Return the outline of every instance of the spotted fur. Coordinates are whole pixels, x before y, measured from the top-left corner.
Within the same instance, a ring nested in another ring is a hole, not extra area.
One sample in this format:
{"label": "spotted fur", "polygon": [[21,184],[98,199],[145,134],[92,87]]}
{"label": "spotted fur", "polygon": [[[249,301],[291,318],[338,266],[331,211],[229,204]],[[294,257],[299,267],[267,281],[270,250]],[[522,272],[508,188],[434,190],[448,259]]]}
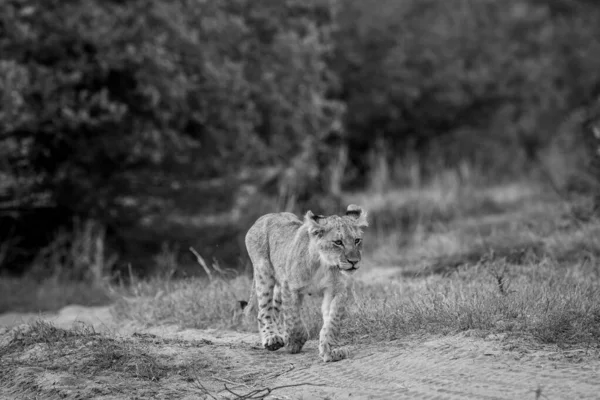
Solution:
{"label": "spotted fur", "polygon": [[246,235],[245,242],[254,270],[253,288],[247,314],[251,312],[254,296],[258,305],[258,326],[263,347],[273,351],[286,346],[290,353],[299,353],[308,338],[300,317],[300,310],[304,296],[308,293],[323,294],[322,312],[323,323],[319,339],[319,354],[324,361],[336,361],[348,357],[348,350],[336,347],[336,339],[344,313],[350,276],[357,270],[361,257],[363,231],[368,225],[365,210],[355,205],[349,205],[344,216],[326,216],[316,215],[309,211],[305,214],[303,221],[291,213],[277,213],[264,215],[255,222]]}

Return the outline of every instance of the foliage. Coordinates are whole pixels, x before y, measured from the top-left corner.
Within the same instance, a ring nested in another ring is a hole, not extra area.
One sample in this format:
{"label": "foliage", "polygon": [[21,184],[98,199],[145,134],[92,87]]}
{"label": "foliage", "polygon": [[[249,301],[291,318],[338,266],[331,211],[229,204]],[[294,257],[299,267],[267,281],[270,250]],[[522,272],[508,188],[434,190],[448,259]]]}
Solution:
{"label": "foliage", "polygon": [[573,0],[541,1],[524,0],[442,1],[437,0],[381,1],[376,8],[361,0],[350,0],[341,15],[334,70],[339,73],[342,83],[340,96],[347,104],[347,123],[352,145],[351,158],[362,172],[371,166],[360,162],[365,148],[376,147],[375,135],[386,140],[386,153],[391,162],[410,149],[418,151],[426,162],[425,172],[459,164],[464,159],[496,178],[520,173],[549,143],[552,136],[568,114],[592,103],[600,94],[599,28],[596,23],[600,10],[594,3]]}
{"label": "foliage", "polygon": [[[239,236],[261,211],[314,209],[324,213],[337,210],[342,187],[383,191],[409,174],[417,184],[445,169],[455,169],[459,178],[474,170],[490,181],[528,174],[543,155],[557,165],[576,164],[586,143],[574,134],[580,130],[577,117],[600,99],[600,8],[590,0],[479,0],[379,0],[377,8],[362,0],[199,0],[141,1],[6,0],[0,3],[0,242],[11,243],[2,247],[2,270],[11,265],[18,271],[54,238],[58,228],[72,226],[72,218],[93,219],[106,227],[107,245],[122,254],[125,261],[155,254],[163,241],[179,243],[182,249],[198,245],[204,254],[235,262],[241,252]],[[562,135],[574,144],[568,156],[562,153]],[[376,177],[374,184],[364,184],[368,177]]]}
{"label": "foliage", "polygon": [[[3,226],[13,226],[2,234],[26,235],[32,220],[48,219],[61,211],[64,218],[50,222],[46,233],[52,233],[52,226],[68,223],[71,216],[94,217],[107,225],[112,236],[138,224],[141,218],[159,214],[173,205],[169,197],[193,199],[198,205],[198,195],[208,197],[201,206],[223,207],[223,195],[209,197],[201,189],[177,194],[177,188],[186,188],[201,179],[221,177],[239,173],[244,168],[276,164],[290,158],[303,147],[313,148],[321,135],[340,119],[342,108],[325,96],[330,79],[323,57],[330,47],[328,21],[318,22],[311,14],[327,14],[327,3],[270,0],[205,2],[196,0],[163,2],[86,0],[81,2],[52,0],[42,3],[13,0],[0,4],[0,65],[4,103],[0,116],[3,168],[4,210],[16,208],[17,213],[5,218]],[[47,236],[21,245],[30,249],[48,241]],[[32,210],[35,217],[21,224]]]}

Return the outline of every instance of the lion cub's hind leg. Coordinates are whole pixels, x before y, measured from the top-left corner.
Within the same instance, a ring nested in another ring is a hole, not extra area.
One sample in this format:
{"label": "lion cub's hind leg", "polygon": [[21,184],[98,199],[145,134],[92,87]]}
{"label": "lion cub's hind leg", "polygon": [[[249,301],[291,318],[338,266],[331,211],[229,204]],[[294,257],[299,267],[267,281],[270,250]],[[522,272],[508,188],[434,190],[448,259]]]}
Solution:
{"label": "lion cub's hind leg", "polygon": [[289,286],[284,284],[282,289],[283,301],[283,311],[285,331],[285,339],[289,352],[293,354],[300,352],[302,348],[308,339],[308,335],[302,323],[301,316],[301,307],[304,295],[298,291],[289,289]]}
{"label": "lion cub's hind leg", "polygon": [[[272,267],[265,265],[269,261],[263,261],[255,264],[255,271],[256,291],[258,302],[258,327],[262,343],[265,348],[271,351],[275,351],[284,346],[284,340],[277,326],[277,322],[279,311],[279,307],[274,299],[276,282],[272,272]],[[278,303],[281,304],[281,298]]]}
{"label": "lion cub's hind leg", "polygon": [[276,283],[274,288],[273,297],[273,308],[275,324],[280,329],[279,333],[283,331],[284,325],[282,310],[282,290],[280,284]]}

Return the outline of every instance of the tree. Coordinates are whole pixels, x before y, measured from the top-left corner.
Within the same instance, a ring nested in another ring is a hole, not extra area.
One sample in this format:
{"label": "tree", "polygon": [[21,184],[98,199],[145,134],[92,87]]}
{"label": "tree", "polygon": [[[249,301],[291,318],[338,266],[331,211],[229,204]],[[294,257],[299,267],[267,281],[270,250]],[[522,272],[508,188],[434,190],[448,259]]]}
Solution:
{"label": "tree", "polygon": [[39,4],[25,0],[12,0],[0,3],[0,67],[5,101],[0,117],[0,140],[5,150],[4,216],[13,223],[3,224],[4,234],[25,238],[30,234],[31,220],[23,225],[25,215],[35,211],[34,221],[42,213],[62,216],[48,225],[35,244],[22,244],[27,251],[46,242],[58,226],[69,224],[72,217],[95,218],[108,226],[109,235],[124,237],[124,231],[140,228],[140,221],[164,221],[174,209],[217,212],[230,206],[236,197],[228,185],[209,192],[196,183],[203,180],[235,176],[248,169],[272,165],[287,167],[291,157],[309,142],[316,143],[340,119],[342,107],[326,95],[332,80],[324,59],[331,46],[329,3],[316,1],[230,0],[215,2],[188,0],[162,2],[85,0],[81,1],[50,0]]}

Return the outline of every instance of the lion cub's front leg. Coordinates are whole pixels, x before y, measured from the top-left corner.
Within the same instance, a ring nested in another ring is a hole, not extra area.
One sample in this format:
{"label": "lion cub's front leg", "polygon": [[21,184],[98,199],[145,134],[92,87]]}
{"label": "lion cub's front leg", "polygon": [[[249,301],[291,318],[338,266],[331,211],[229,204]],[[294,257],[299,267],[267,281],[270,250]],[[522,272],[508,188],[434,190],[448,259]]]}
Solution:
{"label": "lion cub's front leg", "polygon": [[331,348],[337,344],[337,337],[345,311],[346,293],[334,293],[331,291],[325,291],[322,305],[323,321],[323,326],[320,332],[319,349],[319,353],[324,362],[330,362],[342,360],[349,356],[349,351],[344,348]]}

